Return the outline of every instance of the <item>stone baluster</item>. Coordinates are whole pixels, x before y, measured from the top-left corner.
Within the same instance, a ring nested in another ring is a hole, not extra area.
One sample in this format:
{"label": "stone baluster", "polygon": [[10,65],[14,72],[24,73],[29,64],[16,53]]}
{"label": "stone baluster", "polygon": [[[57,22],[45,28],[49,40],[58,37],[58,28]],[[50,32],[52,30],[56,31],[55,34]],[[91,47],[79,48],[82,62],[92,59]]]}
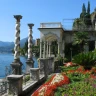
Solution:
{"label": "stone baluster", "polygon": [[30,68],[34,67],[34,62],[32,58],[32,26],[33,28],[34,24],[28,24],[29,29],[28,42],[28,58],[26,63],[27,63],[26,71],[29,72],[30,70]]}
{"label": "stone baluster", "polygon": [[14,17],[16,20],[16,25],[15,29],[16,27],[15,36],[15,43],[14,52],[15,50],[14,57],[14,62],[12,62],[11,67],[12,65],[12,70],[13,74],[19,74],[17,75],[21,74],[21,68],[22,64],[20,60],[20,19],[22,19],[22,16],[20,15],[14,15]]}

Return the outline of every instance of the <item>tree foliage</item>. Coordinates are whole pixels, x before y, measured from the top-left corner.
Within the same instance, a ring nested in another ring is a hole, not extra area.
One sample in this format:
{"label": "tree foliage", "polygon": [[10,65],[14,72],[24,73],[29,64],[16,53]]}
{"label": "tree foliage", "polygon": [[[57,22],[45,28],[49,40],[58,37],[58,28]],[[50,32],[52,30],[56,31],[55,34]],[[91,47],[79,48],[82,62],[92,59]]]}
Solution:
{"label": "tree foliage", "polygon": [[80,45],[80,49],[81,47],[80,51],[83,52],[84,50],[84,45],[87,44],[89,37],[88,36],[88,32],[76,32],[74,35],[73,45],[77,45],[75,44]]}
{"label": "tree foliage", "polygon": [[84,30],[88,29],[88,28],[92,27],[91,17],[90,10],[90,2],[88,2],[87,12],[86,9],[85,4],[83,2],[82,11],[80,15],[80,18],[76,18],[73,23],[73,29]]}
{"label": "tree foliage", "polygon": [[90,14],[90,2],[88,1],[87,13]]}

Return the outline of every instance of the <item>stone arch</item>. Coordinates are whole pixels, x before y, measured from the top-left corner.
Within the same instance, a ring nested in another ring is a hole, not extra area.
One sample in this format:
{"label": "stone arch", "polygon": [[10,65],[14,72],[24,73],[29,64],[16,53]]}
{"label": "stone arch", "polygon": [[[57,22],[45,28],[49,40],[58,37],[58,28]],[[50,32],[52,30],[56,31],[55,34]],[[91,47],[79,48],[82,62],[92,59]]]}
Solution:
{"label": "stone arch", "polygon": [[49,41],[55,41],[55,40],[59,41],[61,39],[57,36],[58,35],[51,32],[48,33],[43,35],[45,36],[42,37],[42,40]]}

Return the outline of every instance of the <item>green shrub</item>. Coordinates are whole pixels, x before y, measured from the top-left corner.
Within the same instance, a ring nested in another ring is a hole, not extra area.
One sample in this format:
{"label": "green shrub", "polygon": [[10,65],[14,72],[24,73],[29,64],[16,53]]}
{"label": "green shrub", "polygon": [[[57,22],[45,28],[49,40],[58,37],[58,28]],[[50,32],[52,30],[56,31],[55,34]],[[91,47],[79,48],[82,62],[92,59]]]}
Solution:
{"label": "green shrub", "polygon": [[64,66],[60,66],[61,72],[66,72],[70,70],[75,70],[80,66],[67,66],[69,67]]}
{"label": "green shrub", "polygon": [[78,55],[74,56],[72,62],[80,65],[84,66],[84,69],[86,67],[90,67],[90,69],[93,65],[94,67],[96,63],[96,54],[93,52],[90,52],[86,53],[79,53]]}
{"label": "green shrub", "polygon": [[25,83],[30,80],[30,75],[26,75],[24,79],[23,78],[23,83]]}
{"label": "green shrub", "polygon": [[87,79],[80,82],[77,82],[66,85],[64,85],[61,87],[59,87],[57,88],[54,96],[96,96],[96,80],[92,79]]}

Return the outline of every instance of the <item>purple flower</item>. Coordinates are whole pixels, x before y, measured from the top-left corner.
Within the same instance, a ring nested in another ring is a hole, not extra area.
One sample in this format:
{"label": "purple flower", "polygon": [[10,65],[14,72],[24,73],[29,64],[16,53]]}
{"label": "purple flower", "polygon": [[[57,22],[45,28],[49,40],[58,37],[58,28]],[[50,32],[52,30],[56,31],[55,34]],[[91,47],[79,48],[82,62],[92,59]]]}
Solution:
{"label": "purple flower", "polygon": [[64,94],[64,96],[69,96],[66,94]]}

